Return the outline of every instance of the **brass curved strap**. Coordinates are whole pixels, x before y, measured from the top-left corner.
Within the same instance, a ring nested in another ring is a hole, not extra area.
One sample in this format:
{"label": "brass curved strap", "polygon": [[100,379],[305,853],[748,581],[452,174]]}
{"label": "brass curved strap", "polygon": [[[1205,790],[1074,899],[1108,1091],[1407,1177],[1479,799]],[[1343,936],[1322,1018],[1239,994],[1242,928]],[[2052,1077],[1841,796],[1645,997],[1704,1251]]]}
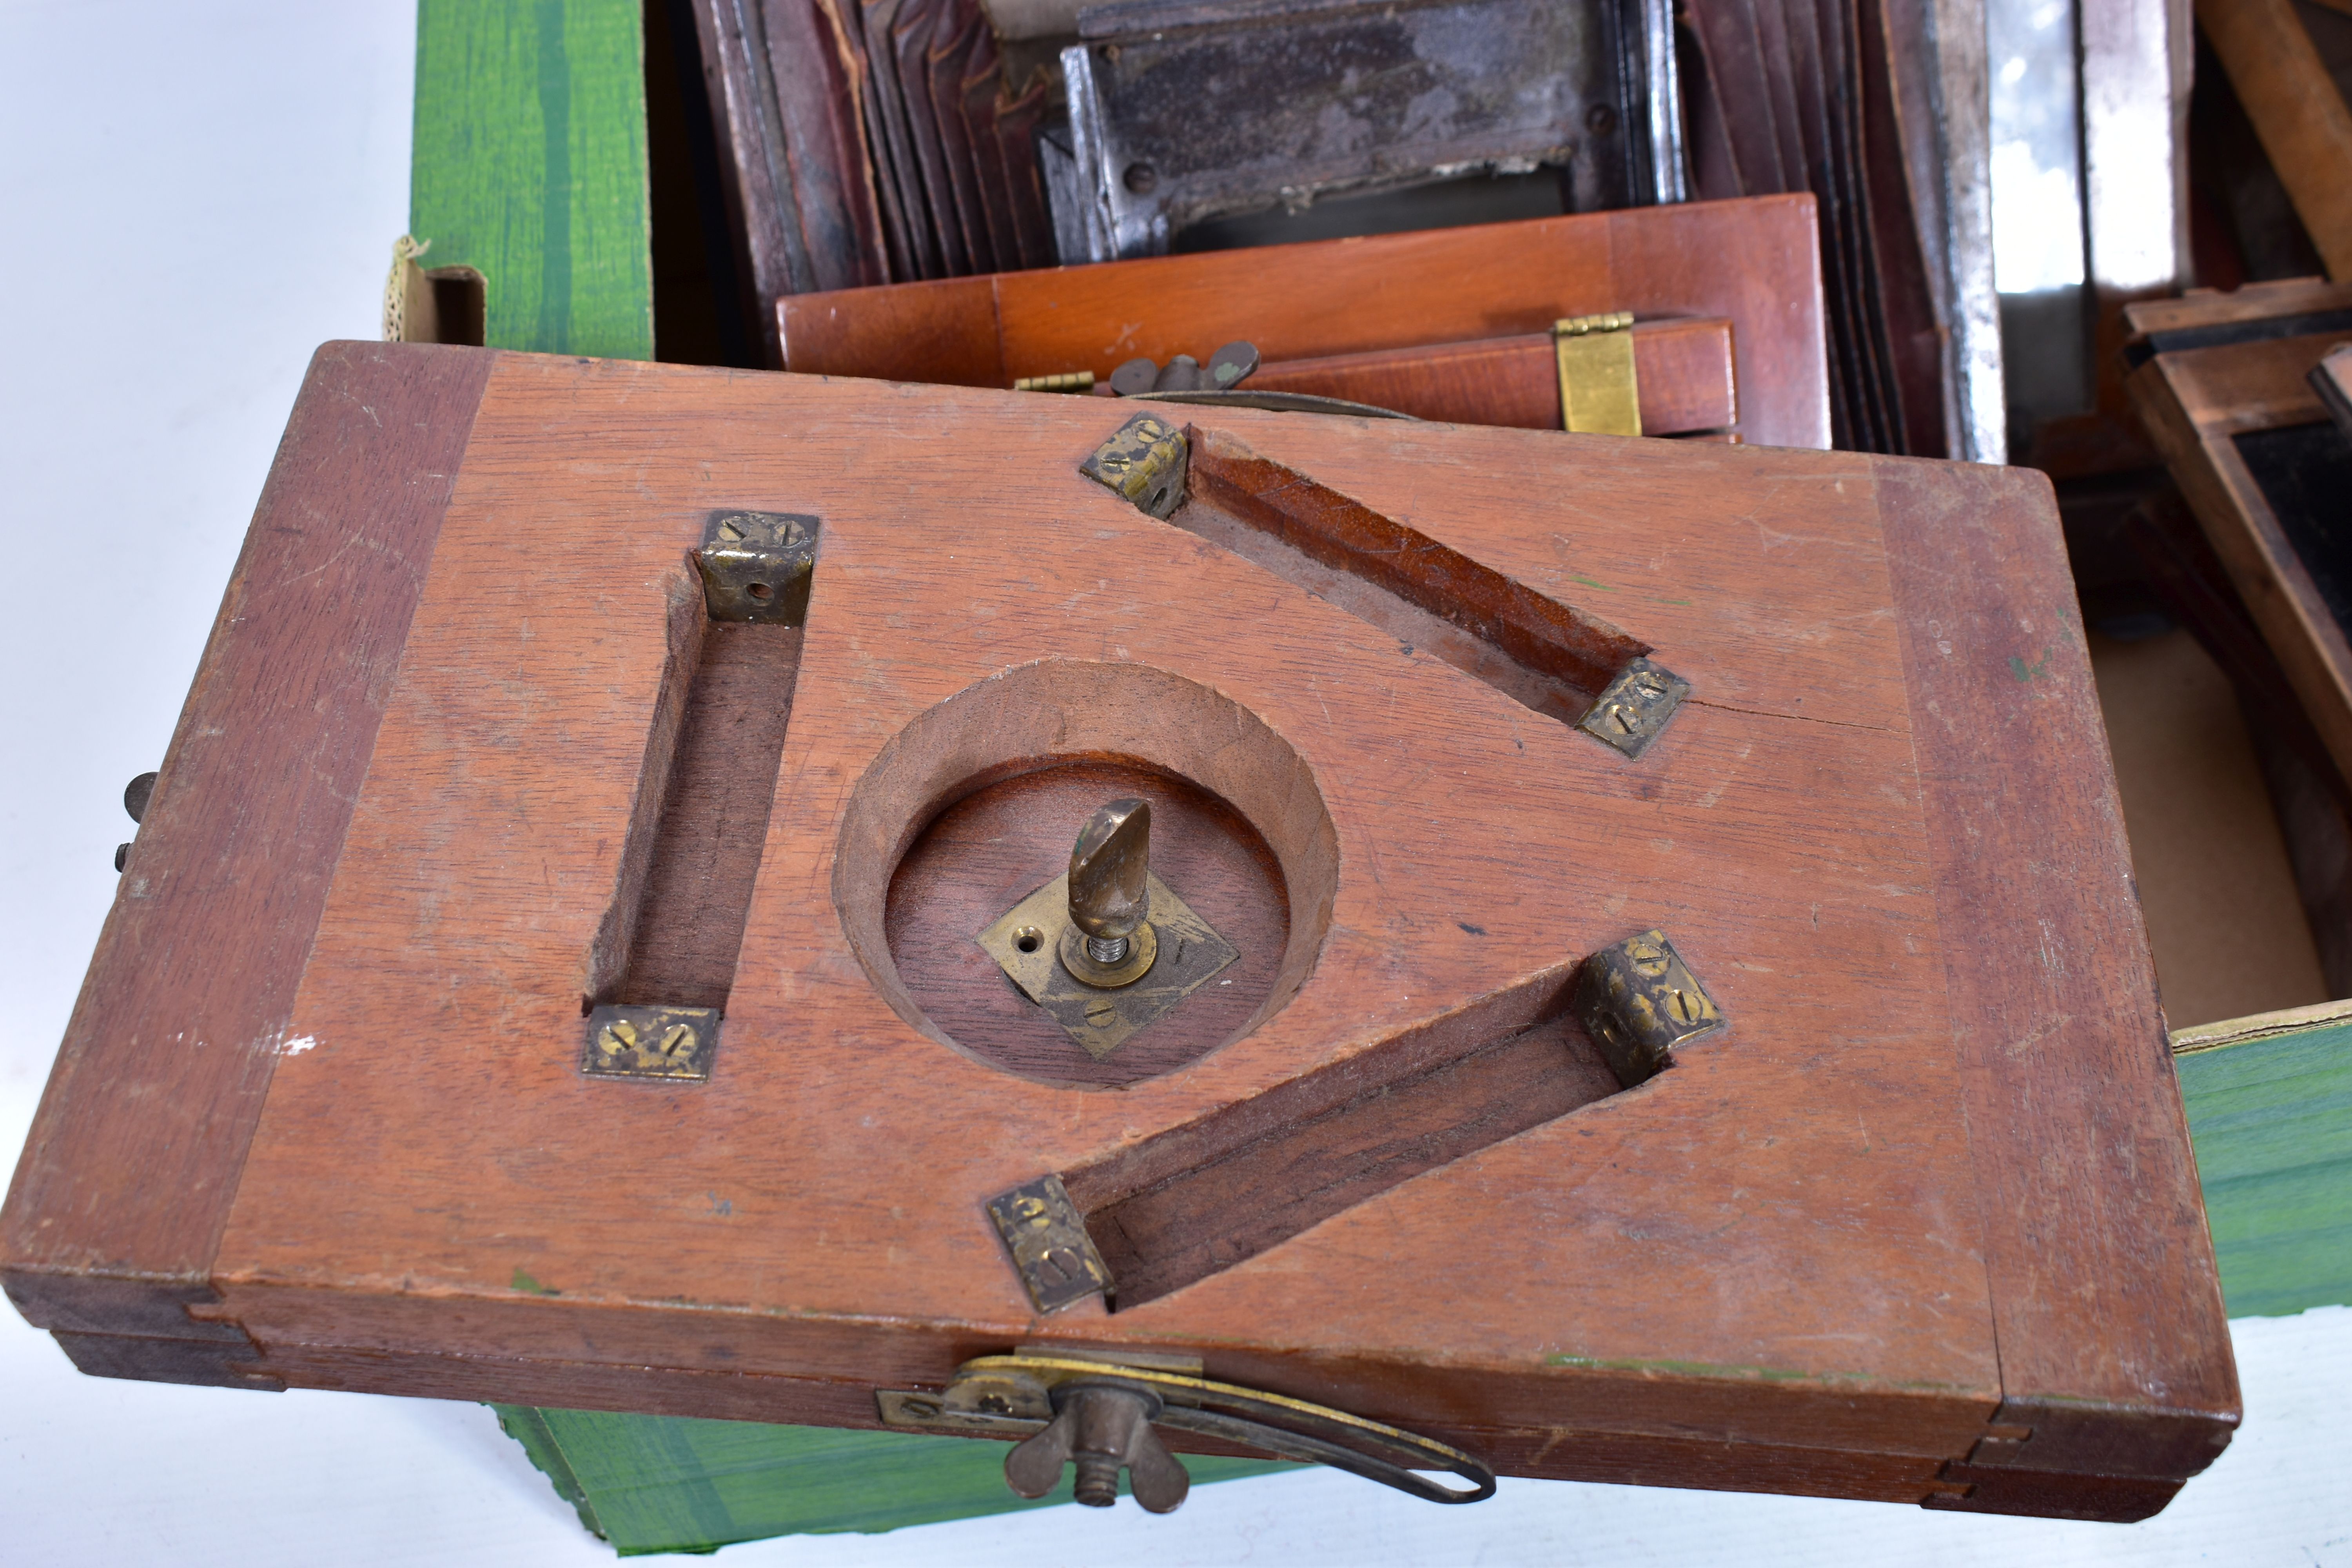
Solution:
{"label": "brass curved strap", "polygon": [[1317,395],[1244,388],[1233,391],[1204,390],[1143,393],[1128,401],[1148,401],[1286,412],[1303,412],[1419,422],[1415,416],[1366,404]]}
{"label": "brass curved strap", "polygon": [[[1047,1387],[1087,1381],[1139,1385],[1158,1394],[1165,1405],[1154,1422],[1302,1461],[1325,1464],[1434,1502],[1463,1503],[1483,1500],[1496,1490],[1494,1472],[1474,1457],[1433,1439],[1308,1402],[1158,1368],[1033,1352],[975,1358],[958,1368],[958,1380],[986,1373],[1033,1379]],[[1446,1489],[1414,1472],[1425,1469],[1444,1470],[1472,1483],[1468,1489]]]}

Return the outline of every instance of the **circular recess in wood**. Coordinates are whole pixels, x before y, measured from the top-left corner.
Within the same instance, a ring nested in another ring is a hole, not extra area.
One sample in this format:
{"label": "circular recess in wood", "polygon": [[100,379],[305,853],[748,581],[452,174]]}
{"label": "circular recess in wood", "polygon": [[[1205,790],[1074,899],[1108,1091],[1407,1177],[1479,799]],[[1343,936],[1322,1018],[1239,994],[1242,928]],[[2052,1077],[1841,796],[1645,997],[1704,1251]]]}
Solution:
{"label": "circular recess in wood", "polygon": [[[1006,670],[919,715],[887,744],[853,789],[836,853],[832,891],[853,948],[879,992],[908,1024],[965,1055],[1034,1081],[1084,1089],[1118,1089],[1172,1071],[1257,1028],[1303,984],[1327,932],[1337,879],[1337,838],[1309,768],[1274,730],[1221,692],[1153,667],[1055,659]],[[1240,954],[1231,965],[1097,1060],[1015,986],[977,941],[980,932],[1066,869],[1076,830],[1097,806],[1129,795],[1152,805],[1151,871]]]}
{"label": "circular recess in wood", "polygon": [[[1126,760],[1073,758],[989,783],[949,807],[915,840],[892,876],[886,909],[886,934],[900,981],[931,1023],[970,1054],[1031,1079],[1091,1087],[1120,1087],[1160,1075],[1192,1061],[1235,1036],[1265,1003],[1279,974],[1289,926],[1287,900],[1278,862],[1258,832],[1230,805],[1188,781]],[[1051,1016],[1019,992],[974,937],[1066,867],[1076,830],[1097,805],[1122,797],[1141,798],[1152,807],[1150,869],[1241,955],[1168,1012],[1096,1061]]]}

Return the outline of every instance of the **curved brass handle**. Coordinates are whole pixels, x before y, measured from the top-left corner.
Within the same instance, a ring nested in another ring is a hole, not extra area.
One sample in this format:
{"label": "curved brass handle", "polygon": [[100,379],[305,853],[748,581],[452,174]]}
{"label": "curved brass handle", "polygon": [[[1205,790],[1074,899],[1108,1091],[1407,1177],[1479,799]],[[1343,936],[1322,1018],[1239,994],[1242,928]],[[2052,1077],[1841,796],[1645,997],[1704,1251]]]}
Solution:
{"label": "curved brass handle", "polygon": [[[1195,1363],[1150,1357],[1158,1365],[1026,1349],[1013,1354],[980,1357],[963,1363],[943,1394],[883,1393],[877,1396],[884,1420],[890,1425],[1008,1436],[1039,1435],[1045,1439],[1026,1457],[1008,1457],[1008,1475],[1024,1495],[1039,1495],[1059,1480],[1060,1458],[1042,1490],[1034,1492],[1046,1453],[1070,1454],[1068,1431],[1055,1439],[1051,1428],[1076,1426],[1075,1410],[1094,1400],[1076,1397],[1089,1390],[1137,1395],[1157,1407],[1148,1417],[1150,1424],[1193,1432],[1288,1458],[1330,1466],[1436,1503],[1483,1501],[1496,1489],[1494,1472],[1474,1457],[1433,1439],[1303,1400],[1206,1379]],[[1467,1488],[1445,1488],[1414,1472],[1444,1470],[1470,1483]]]}

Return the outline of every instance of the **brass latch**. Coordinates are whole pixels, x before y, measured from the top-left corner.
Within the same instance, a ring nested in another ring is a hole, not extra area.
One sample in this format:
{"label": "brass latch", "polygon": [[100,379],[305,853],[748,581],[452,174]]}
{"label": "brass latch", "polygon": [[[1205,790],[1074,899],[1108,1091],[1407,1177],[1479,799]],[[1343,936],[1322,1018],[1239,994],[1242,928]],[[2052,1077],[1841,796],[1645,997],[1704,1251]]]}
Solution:
{"label": "brass latch", "polygon": [[1631,328],[1634,319],[1629,311],[1561,319],[1553,327],[1564,429],[1572,432],[1637,436],[1643,434]]}
{"label": "brass latch", "polygon": [[[1066,1462],[1076,1466],[1076,1501],[1106,1508],[1116,1500],[1119,1470],[1128,1470],[1133,1497],[1149,1511],[1168,1512],[1181,1504],[1189,1489],[1189,1475],[1154,1434],[1154,1426],[1191,1432],[1285,1458],[1330,1466],[1434,1502],[1482,1501],[1496,1489],[1493,1470],[1471,1456],[1428,1437],[1300,1400],[1206,1379],[1197,1358],[1024,1346],[1011,1355],[982,1356],[961,1365],[944,1393],[877,1391],[877,1403],[883,1423],[893,1427],[1021,1439],[1005,1458],[1007,1485],[1024,1498],[1042,1497],[1057,1486]],[[1471,1483],[1466,1489],[1444,1488],[1415,1471],[1444,1470]]]}

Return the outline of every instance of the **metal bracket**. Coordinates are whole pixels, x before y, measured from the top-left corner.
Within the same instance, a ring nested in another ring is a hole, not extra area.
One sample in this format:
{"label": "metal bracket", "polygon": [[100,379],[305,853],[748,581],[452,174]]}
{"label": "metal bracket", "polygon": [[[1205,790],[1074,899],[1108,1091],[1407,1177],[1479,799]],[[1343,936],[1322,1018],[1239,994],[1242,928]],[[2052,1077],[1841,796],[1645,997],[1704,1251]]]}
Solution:
{"label": "metal bracket", "polygon": [[985,1205],[1038,1313],[1051,1312],[1096,1293],[1110,1298],[1114,1289],[1111,1277],[1057,1174],[1050,1174],[991,1198]]}
{"label": "metal bracket", "polygon": [[1237,959],[1239,952],[1155,875],[1148,875],[1150,921],[1138,932],[1137,975],[1131,983],[1089,984],[1076,976],[1088,966],[1063,957],[1078,937],[1069,913],[1066,871],[1028,896],[979,935],[978,942],[1030,999],[1048,1012],[1091,1058],[1104,1059],[1133,1035],[1171,1010]]}
{"label": "metal bracket", "polygon": [[[1036,1486],[1050,1459],[1056,1481],[1064,1451],[1077,1458],[1085,1423],[1072,1413],[1108,1394],[1129,1396],[1135,1402],[1128,1412],[1103,1411],[1103,1438],[1093,1443],[1097,1496],[1102,1493],[1101,1468],[1112,1458],[1129,1461],[1140,1445],[1125,1440],[1136,1409],[1152,1425],[1197,1434],[1277,1457],[1337,1468],[1433,1502],[1474,1503],[1495,1493],[1495,1474],[1475,1458],[1433,1439],[1306,1401],[1205,1379],[1200,1363],[1183,1358],[1025,1346],[1011,1355],[984,1356],[962,1363],[944,1392],[877,1391],[877,1412],[887,1427],[1030,1440],[1006,1456],[1007,1483],[1024,1496],[1043,1495]],[[1157,1512],[1174,1507],[1183,1495],[1175,1477],[1160,1474],[1150,1498],[1139,1475],[1138,1500]],[[1415,1472],[1444,1470],[1471,1483],[1465,1489],[1444,1487]]]}
{"label": "metal bracket", "polygon": [[707,522],[702,545],[693,555],[704,584],[708,613],[713,620],[800,626],[805,622],[821,524],[813,515],[729,510],[712,513]]}
{"label": "metal bracket", "polygon": [[1635,658],[1622,669],[1579,721],[1578,728],[1612,745],[1629,758],[1638,758],[1665,726],[1690,690],[1689,683],[1645,658]]}
{"label": "metal bracket", "polygon": [[1582,967],[1571,1007],[1624,1088],[1632,1088],[1672,1066],[1674,1047],[1725,1027],[1726,1017],[1662,931],[1655,929],[1590,956]]}
{"label": "metal bracket", "polygon": [[1181,430],[1151,415],[1137,415],[1121,426],[1082,463],[1080,472],[1116,492],[1150,516],[1165,521],[1185,500],[1189,447]]}
{"label": "metal bracket", "polygon": [[1564,429],[1572,432],[1642,436],[1636,372],[1630,330],[1634,319],[1629,311],[1561,319],[1553,327]]}
{"label": "metal bracket", "polygon": [[708,1082],[718,1041],[721,1014],[713,1008],[609,1004],[594,1007],[588,1020],[580,1071],[588,1076]]}

